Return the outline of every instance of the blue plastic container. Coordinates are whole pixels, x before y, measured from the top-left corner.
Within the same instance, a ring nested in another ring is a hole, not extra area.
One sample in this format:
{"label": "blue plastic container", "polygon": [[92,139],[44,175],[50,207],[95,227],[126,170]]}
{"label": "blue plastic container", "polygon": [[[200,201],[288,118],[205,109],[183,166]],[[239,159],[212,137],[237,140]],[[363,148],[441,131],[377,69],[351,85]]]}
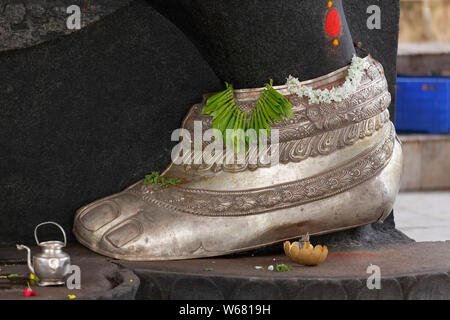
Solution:
{"label": "blue plastic container", "polygon": [[440,134],[446,134],[450,133],[450,77],[443,77],[435,76],[421,77],[399,76],[397,80],[396,126],[397,131],[402,132],[410,132]]}

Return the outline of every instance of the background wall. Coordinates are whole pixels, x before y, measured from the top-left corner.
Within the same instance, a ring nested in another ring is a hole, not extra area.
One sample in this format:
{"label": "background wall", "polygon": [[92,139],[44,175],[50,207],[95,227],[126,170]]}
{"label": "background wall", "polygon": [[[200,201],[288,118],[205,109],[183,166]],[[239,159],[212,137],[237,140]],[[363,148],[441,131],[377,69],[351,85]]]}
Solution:
{"label": "background wall", "polygon": [[450,0],[401,0],[400,31],[401,29],[399,41],[402,42],[450,42],[450,34],[449,30],[450,16]]}

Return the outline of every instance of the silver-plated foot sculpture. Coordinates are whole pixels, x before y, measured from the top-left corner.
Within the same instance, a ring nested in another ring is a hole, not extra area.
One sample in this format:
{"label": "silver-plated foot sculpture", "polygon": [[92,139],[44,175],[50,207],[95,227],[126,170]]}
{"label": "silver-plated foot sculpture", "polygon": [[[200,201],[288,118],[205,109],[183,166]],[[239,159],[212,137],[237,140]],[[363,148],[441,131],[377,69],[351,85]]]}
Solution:
{"label": "silver-plated foot sculpture", "polygon": [[[293,104],[294,118],[271,126],[279,130],[280,163],[273,165],[244,163],[227,165],[177,165],[173,162],[162,175],[169,177],[182,178],[183,184],[168,188],[138,182],[122,192],[97,201],[77,210],[73,232],[80,242],[94,251],[115,258],[135,261],[181,259],[223,255],[260,247],[295,238],[307,233],[311,235],[324,234],[384,220],[390,213],[398,191],[402,165],[402,151],[387,109],[391,100],[381,64],[368,55],[364,60],[365,70],[361,83],[356,92],[340,102],[309,104],[307,99],[292,95],[285,86],[274,87]],[[314,88],[338,86],[347,75],[347,66],[325,76],[305,82]],[[242,111],[251,111],[263,89],[234,90],[236,102]],[[193,131],[194,121],[202,121],[204,131],[212,127],[211,116],[201,114],[204,103],[193,106],[183,123],[183,128]]]}

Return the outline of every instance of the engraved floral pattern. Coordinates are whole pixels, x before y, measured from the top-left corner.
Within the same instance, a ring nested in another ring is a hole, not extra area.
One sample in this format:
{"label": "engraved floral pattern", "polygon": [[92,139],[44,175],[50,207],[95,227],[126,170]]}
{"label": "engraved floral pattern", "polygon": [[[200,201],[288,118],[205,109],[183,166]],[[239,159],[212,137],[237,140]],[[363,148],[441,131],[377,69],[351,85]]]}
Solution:
{"label": "engraved floral pattern", "polygon": [[[362,76],[361,83],[356,92],[340,102],[323,103],[310,105],[306,98],[301,98],[296,95],[286,95],[293,105],[294,119],[288,119],[287,123],[276,121],[272,127],[279,129],[280,147],[280,163],[298,162],[311,157],[329,154],[339,149],[353,144],[360,139],[371,135],[389,121],[389,114],[387,109],[391,101],[391,96],[387,89],[387,83],[380,64],[369,56],[364,62],[365,71]],[[240,164],[216,165],[218,164],[188,165],[184,170],[201,172],[211,170],[215,172],[223,171],[230,172],[240,172],[246,170],[253,170],[268,166],[261,163],[255,164],[249,164],[247,159],[246,163]],[[202,121],[204,131],[212,127],[211,117],[201,114],[202,104],[194,106],[184,123],[184,127],[193,132],[194,119]],[[236,101],[244,109],[251,109],[255,102],[250,100]],[[204,148],[209,144],[204,143]]]}
{"label": "engraved floral pattern", "polygon": [[238,216],[256,214],[295,206],[329,197],[349,189],[371,178],[387,165],[392,155],[395,141],[395,129],[391,123],[386,129],[386,137],[382,142],[368,150],[363,151],[359,156],[338,167],[325,172],[317,176],[271,187],[246,191],[235,191],[226,192],[179,188],[167,189],[151,193],[143,193],[143,200],[173,210],[197,215],[214,216]]}

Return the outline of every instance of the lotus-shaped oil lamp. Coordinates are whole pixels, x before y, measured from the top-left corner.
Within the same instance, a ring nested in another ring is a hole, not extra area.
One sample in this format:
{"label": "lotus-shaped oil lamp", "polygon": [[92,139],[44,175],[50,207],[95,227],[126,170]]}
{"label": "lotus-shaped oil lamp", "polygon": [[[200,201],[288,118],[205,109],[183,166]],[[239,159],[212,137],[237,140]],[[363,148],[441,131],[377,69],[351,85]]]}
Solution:
{"label": "lotus-shaped oil lamp", "polygon": [[307,266],[314,266],[324,262],[327,257],[328,253],[327,246],[316,245],[315,248],[309,241],[309,234],[301,237],[300,242],[293,242],[292,244],[288,241],[284,242],[284,251],[286,255],[293,261],[299,264]]}

